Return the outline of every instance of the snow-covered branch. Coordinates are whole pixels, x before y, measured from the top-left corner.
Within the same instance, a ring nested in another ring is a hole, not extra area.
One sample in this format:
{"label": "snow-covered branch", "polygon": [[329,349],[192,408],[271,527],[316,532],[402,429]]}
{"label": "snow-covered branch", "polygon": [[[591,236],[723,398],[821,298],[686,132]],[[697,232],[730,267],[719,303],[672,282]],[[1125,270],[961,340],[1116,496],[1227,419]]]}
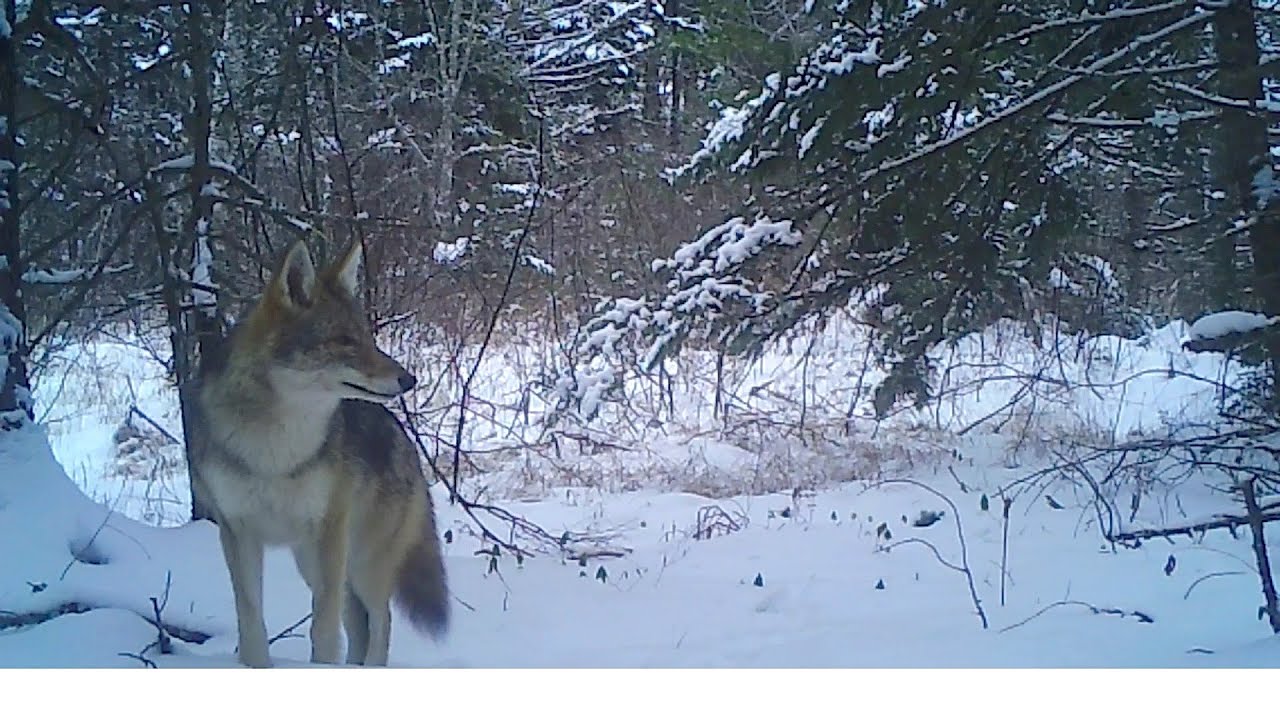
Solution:
{"label": "snow-covered branch", "polygon": [[1078,27],[1093,26],[1116,20],[1128,20],[1180,10],[1192,9],[1203,4],[1195,0],[1172,0],[1174,1],[1143,7],[1122,7],[1099,13],[1095,13],[1085,10],[1080,13],[1034,23],[1017,31],[1005,34],[987,43],[982,49],[986,51],[1012,43],[1022,43],[1038,34]]}
{"label": "snow-covered branch", "polygon": [[1209,12],[1203,11],[1186,16],[1159,29],[1139,36],[1124,46],[1088,64],[1080,74],[1069,76],[1040,89],[1008,107],[985,118],[949,136],[930,143],[903,156],[885,162],[860,174],[859,181],[864,183],[883,173],[903,167],[1004,123],[1013,117],[1046,102],[1085,79],[1088,73],[1106,68],[1142,48],[1195,26],[1209,21],[1213,15]]}
{"label": "snow-covered branch", "polygon": [[123,273],[133,269],[133,263],[125,263],[120,265],[106,267],[96,271],[90,268],[79,268],[67,270],[28,268],[23,274],[23,282],[35,285],[59,285],[74,284],[100,276]]}
{"label": "snow-covered branch", "polygon": [[576,365],[558,379],[554,388],[561,411],[574,407],[587,420],[595,415],[611,389],[625,376],[626,368],[618,368],[624,348],[636,348],[635,370],[649,372],[661,362],[665,355],[685,338],[698,332],[702,336],[719,326],[722,339],[746,330],[742,320],[765,312],[775,301],[774,294],[746,275],[747,264],[774,248],[795,247],[802,238],[789,222],[761,218],[751,222],[737,216],[710,229],[666,258],[653,261],[652,271],[668,275],[666,294],[655,299],[617,297],[598,304],[595,316],[583,326],[583,339],[576,349]]}

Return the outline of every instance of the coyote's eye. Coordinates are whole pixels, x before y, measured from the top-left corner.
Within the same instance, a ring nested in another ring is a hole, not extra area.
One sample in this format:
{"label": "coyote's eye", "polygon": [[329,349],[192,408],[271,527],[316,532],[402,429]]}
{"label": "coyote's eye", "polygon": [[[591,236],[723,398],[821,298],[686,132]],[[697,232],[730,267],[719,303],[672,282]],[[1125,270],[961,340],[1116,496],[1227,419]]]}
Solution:
{"label": "coyote's eye", "polygon": [[353,335],[343,335],[338,337],[337,337],[335,341],[338,346],[345,348],[354,348],[358,346],[358,341]]}

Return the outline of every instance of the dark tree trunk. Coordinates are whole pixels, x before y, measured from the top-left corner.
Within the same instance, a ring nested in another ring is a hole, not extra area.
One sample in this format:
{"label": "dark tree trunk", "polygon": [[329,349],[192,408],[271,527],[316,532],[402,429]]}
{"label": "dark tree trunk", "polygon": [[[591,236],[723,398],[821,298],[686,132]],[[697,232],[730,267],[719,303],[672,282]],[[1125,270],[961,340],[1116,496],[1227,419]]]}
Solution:
{"label": "dark tree trunk", "polygon": [[[1221,136],[1214,156],[1216,178],[1228,191],[1242,213],[1255,219],[1247,237],[1253,256],[1252,285],[1255,305],[1270,316],[1280,314],[1280,197],[1266,199],[1266,193],[1273,193],[1277,184],[1270,174],[1271,164],[1267,115],[1256,108],[1222,108]],[[1262,98],[1257,32],[1253,4],[1248,0],[1234,0],[1217,9],[1214,21],[1214,43],[1219,62],[1217,90],[1225,97],[1257,104]],[[1273,397],[1280,397],[1280,335],[1272,334],[1268,341],[1268,352],[1272,369]],[[1217,280],[1221,286],[1214,289],[1224,306],[1235,299],[1230,288],[1240,286],[1238,279],[1225,275],[1229,269],[1220,266]],[[1219,264],[1234,263],[1234,234],[1216,241],[1215,255]]]}
{"label": "dark tree trunk", "polygon": [[[211,95],[213,86],[211,25],[223,21],[223,6],[219,1],[191,4],[187,29],[188,50],[191,68],[191,105],[185,123],[193,155],[190,179],[190,210],[184,226],[183,239],[191,248],[193,280],[213,282],[212,267],[214,252],[213,215],[215,198],[204,190],[214,177],[210,149],[213,112]],[[216,292],[193,286],[189,328],[193,342],[182,342],[184,352],[188,353],[182,374],[177,377],[184,431],[188,430],[191,422],[189,385],[193,382],[198,361],[189,354],[193,348],[197,358],[205,358],[222,351],[224,332]],[[211,515],[192,486],[192,520],[210,519]],[[200,264],[210,271],[208,277],[196,278],[194,270]]]}
{"label": "dark tree trunk", "polygon": [[1265,538],[1265,521],[1263,513],[1256,496],[1254,479],[1249,479],[1240,484],[1250,526],[1258,572],[1260,578],[1265,602],[1263,610],[1274,633],[1280,634],[1280,603],[1277,599],[1277,593],[1274,583]]}
{"label": "dark tree trunk", "polygon": [[[682,131],[682,109],[684,90],[683,70],[681,61],[683,56],[678,44],[670,49],[670,87],[668,129],[670,146],[673,151],[679,151]],[[682,0],[671,0],[668,4],[668,11],[671,16],[678,16],[682,11]]]}
{"label": "dark tree trunk", "polygon": [[660,97],[660,81],[659,64],[657,60],[650,58],[644,61],[644,78],[641,117],[646,123],[658,124],[659,119]]}
{"label": "dark tree trunk", "polygon": [[16,43],[12,35],[17,19],[15,0],[5,0],[3,6],[5,32],[0,33],[0,357],[0,431],[19,428],[33,419],[26,365],[25,307],[21,293],[21,279],[24,271],[21,253],[20,218],[21,208],[18,195],[19,168],[16,119],[17,97],[20,81]]}

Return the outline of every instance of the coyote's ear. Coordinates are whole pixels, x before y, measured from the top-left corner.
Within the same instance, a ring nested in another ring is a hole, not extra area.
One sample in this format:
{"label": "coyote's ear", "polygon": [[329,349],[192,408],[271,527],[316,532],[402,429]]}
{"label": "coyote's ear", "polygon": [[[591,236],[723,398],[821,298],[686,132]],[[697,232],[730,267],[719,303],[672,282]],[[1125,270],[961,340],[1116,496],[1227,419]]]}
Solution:
{"label": "coyote's ear", "polygon": [[330,272],[337,285],[353,297],[357,297],[358,284],[361,265],[363,258],[363,248],[360,240],[355,240],[333,266]]}
{"label": "coyote's ear", "polygon": [[297,241],[289,248],[273,281],[271,291],[274,299],[286,308],[301,308],[311,305],[316,281],[316,270],[306,245],[301,241]]}

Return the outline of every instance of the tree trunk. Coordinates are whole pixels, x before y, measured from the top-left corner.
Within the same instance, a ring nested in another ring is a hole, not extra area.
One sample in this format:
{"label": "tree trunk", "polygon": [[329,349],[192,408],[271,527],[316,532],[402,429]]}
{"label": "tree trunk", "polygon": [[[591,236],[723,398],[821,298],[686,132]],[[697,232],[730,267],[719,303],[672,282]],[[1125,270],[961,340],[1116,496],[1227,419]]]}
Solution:
{"label": "tree trunk", "polygon": [[[182,299],[183,295],[179,280],[175,275],[178,262],[177,246],[173,235],[165,225],[163,203],[157,200],[163,194],[153,179],[147,178],[144,182],[144,189],[148,202],[150,219],[154,229],[156,245],[156,263],[161,279],[161,300],[165,313],[172,355],[172,374],[179,393],[180,415],[185,439],[190,437],[190,408],[187,380],[192,377],[193,353],[191,349],[192,341],[184,317]],[[189,451],[186,455],[189,479],[194,477]],[[193,518],[197,519],[197,508],[193,507]],[[196,504],[193,484],[193,505]]]}
{"label": "tree trunk", "polygon": [[25,308],[21,292],[21,282],[24,269],[21,255],[20,218],[21,209],[18,196],[19,169],[16,119],[17,95],[20,83],[17,49],[13,34],[17,19],[15,0],[5,0],[3,8],[4,21],[0,28],[0,431],[15,429],[25,425],[34,418],[26,366]]}
{"label": "tree trunk", "polygon": [[1255,480],[1249,479],[1240,484],[1247,512],[1247,516],[1250,526],[1258,572],[1260,577],[1264,598],[1263,610],[1274,633],[1280,634],[1280,604],[1277,600],[1277,594],[1272,574],[1264,535],[1265,527],[1263,514],[1256,497]]}
{"label": "tree trunk", "polygon": [[[681,63],[681,52],[678,46],[673,46],[670,52],[670,87],[668,129],[670,147],[673,152],[679,152],[682,130],[682,104],[684,93],[684,86]],[[673,16],[677,16],[683,9],[680,0],[671,0],[668,5],[668,12]]]}
{"label": "tree trunk", "polygon": [[[1278,185],[1272,177],[1268,123],[1265,113],[1255,109],[1229,107],[1222,109],[1221,135],[1214,155],[1218,182],[1223,184],[1243,214],[1254,219],[1248,238],[1253,257],[1253,292],[1255,305],[1270,316],[1280,315],[1280,222]],[[1253,6],[1249,0],[1234,0],[1217,9],[1214,19],[1214,43],[1218,61],[1218,91],[1229,98],[1257,103],[1262,100],[1258,39]],[[1268,338],[1268,352],[1272,371],[1273,399],[1280,399],[1280,336],[1273,334]],[[1234,262],[1234,234],[1215,241],[1218,263]],[[1230,299],[1233,294],[1227,288],[1238,285],[1236,279],[1218,277],[1227,287],[1215,289],[1219,297]]]}
{"label": "tree trunk", "polygon": [[660,85],[659,62],[653,58],[649,58],[644,61],[644,78],[641,117],[645,122],[657,126],[659,119],[660,97]]}
{"label": "tree trunk", "polygon": [[[190,328],[194,342],[182,342],[185,351],[193,347],[199,359],[222,351],[224,332],[216,293],[199,285],[213,286],[214,241],[211,235],[215,197],[205,191],[213,177],[210,148],[212,129],[212,44],[208,20],[222,19],[222,4],[218,2],[192,3],[187,26],[192,100],[185,124],[193,155],[190,179],[190,210],[182,233],[192,248],[191,256]],[[188,357],[184,372],[177,377],[184,431],[188,430],[190,412],[187,388],[194,379],[197,364]],[[209,519],[211,515],[193,489],[192,498],[192,520]]]}

